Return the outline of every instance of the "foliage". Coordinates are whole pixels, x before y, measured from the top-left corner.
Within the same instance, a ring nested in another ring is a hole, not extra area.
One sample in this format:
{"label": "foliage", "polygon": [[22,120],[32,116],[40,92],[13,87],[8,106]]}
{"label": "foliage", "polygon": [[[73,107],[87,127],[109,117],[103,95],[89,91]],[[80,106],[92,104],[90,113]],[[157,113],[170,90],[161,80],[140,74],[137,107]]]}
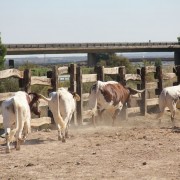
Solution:
{"label": "foliage", "polygon": [[180,43],[180,37],[177,37],[178,43]]}
{"label": "foliage", "polygon": [[5,57],[7,51],[5,46],[3,45],[1,41],[1,36],[0,39],[0,69],[3,69],[5,60],[4,56]]}
{"label": "foliage", "polygon": [[[125,66],[126,68],[126,73],[135,73],[136,69],[135,65],[134,67],[133,65],[128,59],[128,58],[122,56],[118,56],[115,54],[110,54],[109,56],[105,56],[105,58],[103,59],[99,59],[97,65],[102,66],[114,67],[119,66]],[[102,57],[104,56],[99,56]]]}
{"label": "foliage", "polygon": [[156,67],[161,66],[162,66],[162,62],[161,59],[156,59],[155,61],[155,65]]}
{"label": "foliage", "polygon": [[9,78],[1,80],[0,85],[0,93],[9,92],[15,92],[19,90],[19,82],[18,78],[14,78],[12,77],[10,78]]}
{"label": "foliage", "polygon": [[48,95],[47,91],[48,93],[48,89],[52,88],[51,87],[42,85],[34,85],[32,86],[31,87],[31,92],[34,92],[42,94],[46,96]]}
{"label": "foliage", "polygon": [[[11,78],[4,79],[0,81],[0,93],[7,92],[15,92],[19,90],[19,82],[18,78]],[[44,67],[37,65],[29,63],[27,63],[19,67],[19,70],[24,71],[26,69],[31,69],[31,75],[34,76],[45,76],[47,75],[47,71],[49,71],[52,69],[45,67]],[[51,87],[49,87],[41,85],[34,85],[31,87],[31,91],[34,92],[40,93],[46,95],[47,95],[47,89]]]}
{"label": "foliage", "polygon": [[47,67],[37,65],[30,63],[26,62],[28,63],[26,63],[18,68],[20,69],[18,70],[24,71],[26,69],[31,69],[32,76],[46,76],[47,75],[47,71],[49,71],[52,69]]}
{"label": "foliage", "polygon": [[143,61],[143,67],[148,66],[153,66],[155,64],[153,62],[145,59]]}
{"label": "foliage", "polygon": [[93,74],[94,72],[94,68],[90,67],[92,68],[85,67],[82,67],[82,73],[85,74]]}
{"label": "foliage", "polygon": [[68,81],[62,81],[57,85],[60,87],[70,87],[70,82]]}

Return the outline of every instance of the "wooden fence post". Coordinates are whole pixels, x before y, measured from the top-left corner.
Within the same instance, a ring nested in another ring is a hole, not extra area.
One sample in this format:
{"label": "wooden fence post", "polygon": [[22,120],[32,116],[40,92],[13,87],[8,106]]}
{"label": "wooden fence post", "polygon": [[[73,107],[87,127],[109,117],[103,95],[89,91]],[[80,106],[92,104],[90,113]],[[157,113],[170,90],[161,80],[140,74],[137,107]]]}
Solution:
{"label": "wooden fence post", "polygon": [[78,67],[77,68],[77,74],[76,78],[77,82],[77,94],[80,96],[81,100],[77,102],[77,116],[78,124],[82,125],[83,123],[83,119],[82,115],[83,109],[83,104],[82,89],[82,70],[80,66]]}
{"label": "wooden fence post", "polygon": [[147,113],[147,100],[146,102],[147,96],[146,81],[146,67],[142,67],[141,72],[141,88],[146,90],[142,93],[142,104],[141,111],[143,115],[146,115]]}
{"label": "wooden fence post", "polygon": [[[47,74],[47,78],[51,78],[51,83],[52,89],[49,89],[48,92],[48,96],[50,92],[55,91],[57,90],[53,90],[57,88],[53,85],[54,81],[53,78],[53,74],[55,74],[55,72],[52,72],[56,69],[54,66],[53,71],[48,71]],[[52,118],[51,119],[51,124],[55,124],[54,118],[52,113],[49,109],[49,106],[48,108],[48,117]]]}
{"label": "wooden fence post", "polygon": [[95,67],[95,71],[97,74],[97,80],[104,81],[105,81],[104,67],[105,66],[97,66]]}
{"label": "wooden fence post", "polygon": [[160,95],[161,92],[163,88],[163,82],[162,67],[161,66],[157,66],[156,69],[156,73],[154,74],[154,78],[157,79],[158,79],[157,86],[159,88],[155,89],[155,93],[156,95]]}
{"label": "wooden fence post", "polygon": [[[76,74],[76,68],[77,68],[76,64],[70,64],[70,66],[68,70],[70,74],[70,84],[69,91],[72,92],[76,92],[77,90]],[[73,112],[73,117],[72,118],[75,125],[79,124],[77,122],[77,101],[76,103],[76,109],[74,113]]]}
{"label": "wooden fence post", "polygon": [[119,73],[118,80],[121,84],[125,86],[126,84],[125,76],[126,72],[125,66],[120,66],[119,69]]}
{"label": "wooden fence post", "polygon": [[180,83],[180,66],[178,65],[176,66],[177,74],[177,82],[179,86]]}
{"label": "wooden fence post", "polygon": [[[125,76],[126,72],[125,66],[120,66],[119,69],[119,73],[118,80],[121,84],[125,86],[126,84]],[[128,117],[127,110],[127,104],[124,104],[122,109],[120,113],[120,114],[122,118],[122,119],[127,120],[127,115]]]}
{"label": "wooden fence post", "polygon": [[[137,85],[137,89],[140,90],[142,89],[141,86],[142,83],[138,83]],[[141,76],[141,68],[138,68],[137,70],[137,74]]]}
{"label": "wooden fence post", "polygon": [[52,89],[53,91],[57,91],[58,89],[58,67],[57,66],[53,66],[52,77],[52,82],[51,80],[52,85]]}
{"label": "wooden fence post", "polygon": [[24,72],[23,84],[24,90],[25,92],[30,93],[31,91],[31,70],[29,69],[25,69]]}
{"label": "wooden fence post", "polygon": [[177,80],[177,85],[179,85],[180,83],[180,66],[178,65],[174,68],[176,68],[176,72]]}
{"label": "wooden fence post", "polygon": [[14,61],[15,60],[11,59],[9,61],[9,67],[10,69],[14,68]]}

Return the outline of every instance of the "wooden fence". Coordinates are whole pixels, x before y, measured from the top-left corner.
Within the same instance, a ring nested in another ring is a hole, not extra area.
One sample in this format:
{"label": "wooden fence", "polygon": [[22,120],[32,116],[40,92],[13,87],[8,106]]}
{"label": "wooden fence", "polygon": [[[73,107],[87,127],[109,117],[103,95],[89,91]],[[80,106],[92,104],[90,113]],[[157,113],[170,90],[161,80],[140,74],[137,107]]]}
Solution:
{"label": "wooden fence", "polygon": [[[58,89],[58,85],[59,81],[58,77],[63,74],[69,74],[70,76],[68,91],[76,92],[81,96],[81,101],[77,102],[77,109],[73,116],[74,124],[83,124],[84,119],[91,118],[88,115],[90,110],[89,110],[84,106],[84,102],[87,102],[89,94],[87,93],[83,93],[83,84],[91,82],[92,83],[98,80],[105,81],[105,75],[116,75],[116,79],[113,79],[120,82],[125,85],[129,80],[138,81],[137,86],[138,89],[146,89],[142,95],[139,99],[141,106],[133,107],[124,107],[122,117],[126,118],[129,113],[135,113],[139,112],[144,115],[146,115],[148,106],[150,106],[158,104],[158,97],[150,99],[148,95],[148,91],[154,89],[155,95],[159,95],[163,87],[163,83],[165,79],[171,79],[177,76],[177,82],[173,83],[175,85],[180,83],[180,66],[174,67],[173,73],[164,73],[161,67],[150,66],[142,67],[141,69],[137,69],[137,74],[126,74],[125,67],[121,66],[121,67],[106,68],[102,66],[95,67],[94,74],[83,74],[81,66],[76,67],[76,64],[71,64],[69,67],[65,66],[62,67],[54,66],[51,71],[47,71],[47,77],[31,76],[31,70],[27,69],[23,71],[20,71],[16,69],[9,69],[0,71],[0,80],[5,78],[14,77],[19,79],[19,89],[27,92],[31,92],[31,86],[36,84],[40,85],[49,86],[50,91],[55,91]],[[6,93],[0,93],[0,102],[13,95],[13,92],[8,92]],[[50,113],[48,113],[51,118],[48,117],[38,118],[33,121],[37,122],[43,121],[51,122],[52,116]],[[153,82],[148,82],[147,79],[149,73],[153,73],[155,78]],[[42,100],[39,106],[47,106],[46,102]]]}

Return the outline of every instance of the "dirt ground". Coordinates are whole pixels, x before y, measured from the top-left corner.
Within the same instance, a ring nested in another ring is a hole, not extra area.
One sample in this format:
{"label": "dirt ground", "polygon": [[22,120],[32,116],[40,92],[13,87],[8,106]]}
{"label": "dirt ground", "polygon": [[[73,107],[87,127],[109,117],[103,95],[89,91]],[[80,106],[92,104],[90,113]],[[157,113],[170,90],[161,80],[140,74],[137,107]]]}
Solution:
{"label": "dirt ground", "polygon": [[[111,118],[105,126],[102,122],[95,128],[91,125],[86,125],[78,127],[71,126],[69,131],[70,137],[65,144],[57,140],[57,130],[53,130],[43,129],[39,131],[35,130],[28,136],[28,140],[21,146],[21,150],[17,151],[13,148],[11,154],[5,154],[5,145],[0,145],[0,160],[1,164],[0,169],[0,179],[6,180],[23,179],[70,179],[68,180],[77,179],[89,180],[110,179],[139,179],[154,179],[158,180],[165,179],[180,179],[180,113],[178,110],[176,118],[176,128],[172,129],[169,111],[164,115],[160,128],[154,114],[148,114],[146,117],[142,116],[132,116],[126,121],[117,121],[115,127],[111,127]],[[0,138],[1,143],[4,138]]]}

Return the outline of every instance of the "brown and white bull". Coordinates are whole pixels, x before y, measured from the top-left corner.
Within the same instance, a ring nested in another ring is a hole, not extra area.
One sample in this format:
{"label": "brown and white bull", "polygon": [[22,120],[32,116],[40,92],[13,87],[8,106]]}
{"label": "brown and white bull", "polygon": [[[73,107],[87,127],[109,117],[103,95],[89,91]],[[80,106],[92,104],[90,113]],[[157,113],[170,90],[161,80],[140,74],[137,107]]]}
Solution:
{"label": "brown and white bull", "polygon": [[176,109],[176,105],[178,101],[180,98],[180,85],[176,85],[178,86],[173,86],[164,88],[161,93],[159,97],[159,108],[160,112],[157,117],[159,119],[159,123],[161,123],[161,118],[163,115],[166,107],[168,107],[171,113],[171,119],[173,127],[175,126],[174,117],[175,117]]}
{"label": "brown and white bull", "polygon": [[[39,116],[40,116],[40,112],[38,108],[38,103],[39,97],[36,93],[32,93],[26,94],[28,93],[21,91],[17,91],[14,96],[2,102],[2,107],[3,125],[5,130],[6,144],[7,142],[6,152],[9,153],[10,151],[10,143],[15,140],[16,142],[16,150],[20,150],[20,142],[25,139],[28,133],[30,133],[31,129],[30,123],[31,117],[31,111],[35,114]],[[23,133],[23,137],[22,139],[22,135]]]}
{"label": "brown and white bull", "polygon": [[58,140],[62,140],[62,142],[65,142],[66,138],[67,136],[68,138],[68,129],[71,119],[76,107],[76,105],[75,101],[79,101],[80,99],[79,95],[75,93],[71,93],[64,88],[59,88],[57,92],[52,92],[49,94],[50,98],[47,98],[42,95],[39,95],[41,98],[48,102],[49,109],[50,109],[53,115],[53,117],[58,129]]}
{"label": "brown and white bull", "polygon": [[136,90],[129,87],[126,87],[119,83],[115,81],[106,81],[108,82],[97,81],[97,83],[92,86],[90,91],[89,102],[89,107],[92,111],[93,121],[94,126],[95,124],[94,115],[98,109],[100,116],[104,110],[109,110],[113,112],[113,117],[112,115],[113,123],[112,123],[114,126],[114,122],[117,116],[120,112],[125,104],[128,103],[130,96],[138,93],[141,93],[145,90]]}

